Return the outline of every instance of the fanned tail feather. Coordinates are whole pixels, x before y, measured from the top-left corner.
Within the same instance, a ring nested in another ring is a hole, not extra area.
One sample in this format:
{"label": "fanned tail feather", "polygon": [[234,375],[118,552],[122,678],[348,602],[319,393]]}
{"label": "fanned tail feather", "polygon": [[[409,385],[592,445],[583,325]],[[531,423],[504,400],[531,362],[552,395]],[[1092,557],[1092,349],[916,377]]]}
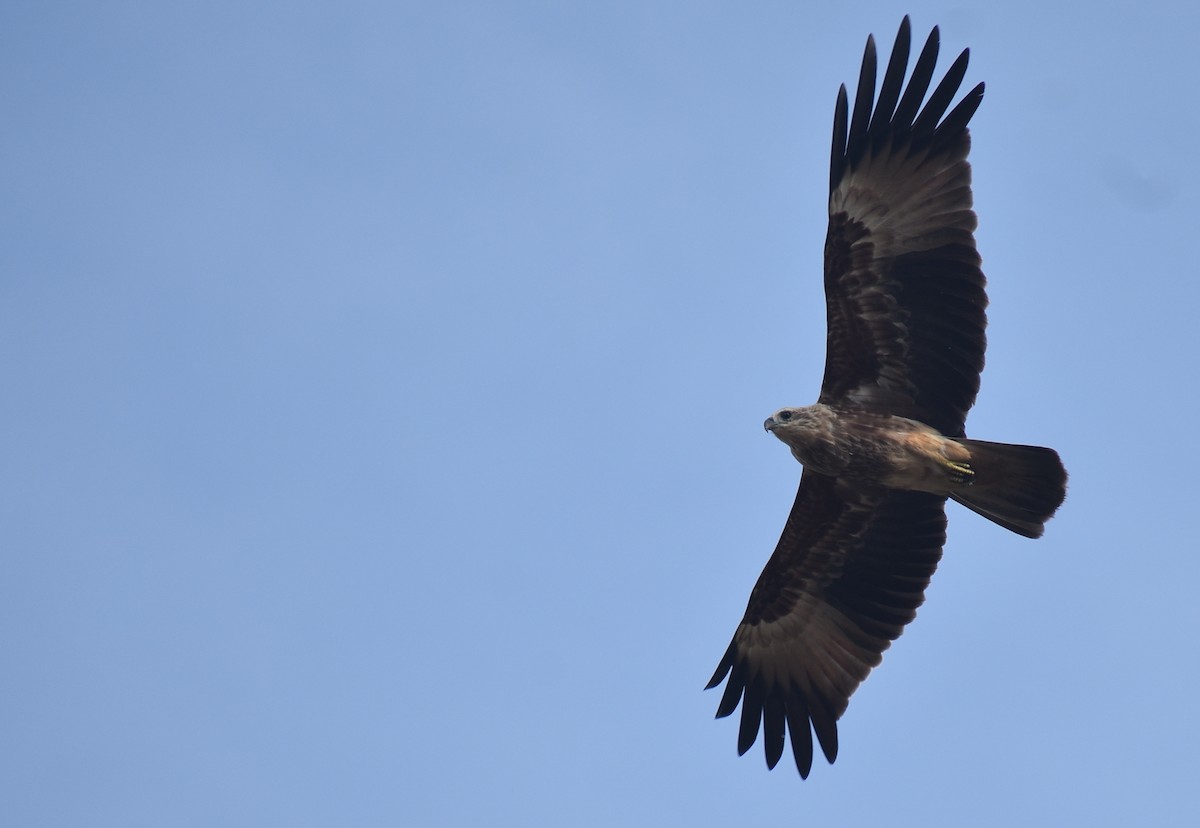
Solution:
{"label": "fanned tail feather", "polygon": [[951,498],[975,512],[1012,531],[1027,537],[1036,538],[1043,534],[1045,524],[1065,500],[1067,473],[1056,451],[1041,447],[988,442],[961,438],[955,439],[971,452],[970,466],[975,473],[972,483],[951,493]]}

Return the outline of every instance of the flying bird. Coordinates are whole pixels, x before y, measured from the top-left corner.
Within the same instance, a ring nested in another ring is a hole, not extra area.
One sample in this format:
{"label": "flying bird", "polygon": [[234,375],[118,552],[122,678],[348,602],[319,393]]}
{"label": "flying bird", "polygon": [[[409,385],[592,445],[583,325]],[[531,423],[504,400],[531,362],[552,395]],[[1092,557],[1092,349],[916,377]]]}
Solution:
{"label": "flying bird", "polygon": [[1021,536],[1037,538],[1065,498],[1067,474],[1054,449],[966,439],[963,425],[979,389],[985,349],[985,281],[974,239],[968,123],[983,99],[984,83],[979,83],[950,110],[968,65],[969,50],[962,51],[923,105],[939,55],[939,29],[932,29],[905,87],[911,36],[909,18],[904,17],[876,99],[876,53],[873,37],[867,41],[852,112],[844,84],[839,90],[834,116],[824,277],[828,323],[826,364],[818,401],[812,406],[780,409],[763,426],[785,443],[804,467],[795,501],[776,547],[751,593],[744,617],[707,688],[728,679],[716,716],[727,717],[741,704],[737,752],[744,755],[762,731],[767,764],[772,769],[782,757],[787,732],[799,775],[807,779],[813,760],[813,734],[830,764],[838,753],[837,724],[852,694],[915,615],[945,545],[947,497]]}

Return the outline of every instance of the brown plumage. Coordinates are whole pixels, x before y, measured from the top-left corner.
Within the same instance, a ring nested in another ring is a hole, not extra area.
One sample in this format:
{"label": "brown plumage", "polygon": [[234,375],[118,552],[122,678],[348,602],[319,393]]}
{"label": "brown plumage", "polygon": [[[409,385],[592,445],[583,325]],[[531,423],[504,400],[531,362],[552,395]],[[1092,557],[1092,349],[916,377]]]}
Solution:
{"label": "brown plumage", "polygon": [[768,767],[774,767],[783,753],[787,732],[801,777],[811,771],[814,733],[829,763],[838,755],[837,723],[854,691],[914,616],[943,551],[946,523],[944,504],[949,497],[1016,533],[1036,538],[1065,497],[1066,472],[1053,449],[967,440],[963,425],[978,391],[984,360],[987,296],[974,236],[967,124],[983,98],[982,82],[949,109],[967,68],[968,52],[962,51],[922,108],[938,55],[938,29],[930,33],[905,89],[911,25],[904,17],[875,102],[875,41],[868,39],[852,113],[843,85],[835,108],[825,269],[828,333],[824,379],[816,405],[780,410],[764,423],[805,466],[796,500],[775,550],[752,591],[747,610],[708,687],[728,679],[716,716],[728,716],[741,704],[738,751],[745,754],[762,730]]}

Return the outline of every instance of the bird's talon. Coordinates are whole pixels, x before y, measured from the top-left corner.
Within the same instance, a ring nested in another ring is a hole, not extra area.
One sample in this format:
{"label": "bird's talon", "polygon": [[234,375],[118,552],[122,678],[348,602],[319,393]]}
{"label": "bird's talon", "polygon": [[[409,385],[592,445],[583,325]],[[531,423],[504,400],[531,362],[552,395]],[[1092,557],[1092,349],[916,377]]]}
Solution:
{"label": "bird's talon", "polygon": [[975,473],[968,463],[959,463],[947,460],[946,465],[947,473],[952,482],[959,484],[971,484]]}

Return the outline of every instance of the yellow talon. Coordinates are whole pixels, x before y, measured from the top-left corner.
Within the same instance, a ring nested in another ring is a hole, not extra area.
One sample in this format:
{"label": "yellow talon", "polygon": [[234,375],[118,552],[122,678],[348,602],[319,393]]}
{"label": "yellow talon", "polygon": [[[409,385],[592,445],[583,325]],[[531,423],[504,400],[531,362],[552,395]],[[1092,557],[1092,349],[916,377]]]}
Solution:
{"label": "yellow talon", "polygon": [[947,460],[945,464],[949,478],[955,483],[960,484],[970,484],[975,474],[968,463],[960,463]]}

